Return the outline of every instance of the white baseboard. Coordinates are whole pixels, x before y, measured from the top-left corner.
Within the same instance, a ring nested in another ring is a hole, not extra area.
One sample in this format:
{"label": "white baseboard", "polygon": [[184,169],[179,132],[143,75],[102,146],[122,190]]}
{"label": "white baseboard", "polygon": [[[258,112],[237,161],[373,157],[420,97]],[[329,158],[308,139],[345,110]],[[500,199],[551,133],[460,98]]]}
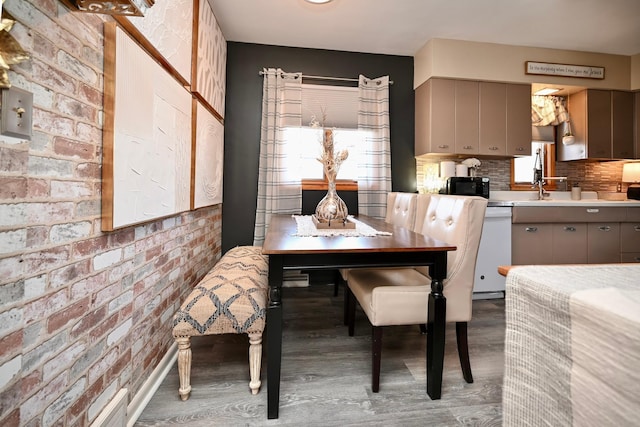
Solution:
{"label": "white baseboard", "polygon": [[177,344],[174,342],[160,362],[153,371],[148,379],[144,383],[140,389],[133,398],[127,409],[127,427],[132,427],[168,373],[173,366],[177,359],[178,349]]}
{"label": "white baseboard", "polygon": [[128,390],[125,388],[119,390],[115,397],[105,406],[96,419],[91,425],[91,427],[125,427],[127,422],[127,412]]}
{"label": "white baseboard", "polygon": [[472,298],[473,300],[494,299],[504,299],[505,297],[505,292],[503,291],[495,291],[493,292],[474,292]]}

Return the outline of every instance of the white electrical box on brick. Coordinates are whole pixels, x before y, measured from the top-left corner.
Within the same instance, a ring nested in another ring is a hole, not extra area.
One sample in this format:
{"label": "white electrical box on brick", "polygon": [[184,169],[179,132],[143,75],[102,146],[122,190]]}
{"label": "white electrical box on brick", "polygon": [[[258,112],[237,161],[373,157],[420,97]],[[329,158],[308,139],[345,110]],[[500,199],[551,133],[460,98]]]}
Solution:
{"label": "white electrical box on brick", "polygon": [[8,136],[30,140],[32,133],[33,93],[17,88],[13,87],[11,88],[2,90],[2,96],[0,108],[0,134]]}

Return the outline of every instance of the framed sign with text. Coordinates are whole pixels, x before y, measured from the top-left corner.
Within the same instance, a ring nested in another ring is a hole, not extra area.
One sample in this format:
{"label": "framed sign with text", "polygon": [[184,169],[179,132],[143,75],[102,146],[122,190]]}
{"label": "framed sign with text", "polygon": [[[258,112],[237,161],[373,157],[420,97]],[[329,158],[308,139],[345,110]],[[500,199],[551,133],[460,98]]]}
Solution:
{"label": "framed sign with text", "polygon": [[582,78],[604,79],[604,67],[577,65],[548,63],[540,62],[526,61],[525,66],[525,73],[527,74],[556,76]]}

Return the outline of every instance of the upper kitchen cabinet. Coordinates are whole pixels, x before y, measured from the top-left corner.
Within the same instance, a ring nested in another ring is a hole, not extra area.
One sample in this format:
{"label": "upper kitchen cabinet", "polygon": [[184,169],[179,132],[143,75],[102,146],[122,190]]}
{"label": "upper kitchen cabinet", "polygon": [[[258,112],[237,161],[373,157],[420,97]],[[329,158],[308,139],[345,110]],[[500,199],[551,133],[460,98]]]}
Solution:
{"label": "upper kitchen cabinet", "polygon": [[442,153],[451,154],[455,152],[455,81],[446,79],[429,79],[415,90],[415,121],[416,125],[415,144],[415,151],[416,155],[432,153]]}
{"label": "upper kitchen cabinet", "polygon": [[415,150],[416,156],[427,154],[486,155],[499,157],[519,155],[531,155],[531,141],[530,84],[512,84],[433,78],[428,80],[416,89],[415,98],[416,129]]}
{"label": "upper kitchen cabinet", "polygon": [[480,154],[496,156],[506,156],[507,118],[506,91],[506,84],[489,82],[480,82],[480,131],[479,135],[480,145]]}
{"label": "upper kitchen cabinet", "polygon": [[531,87],[527,84],[515,84],[484,82],[480,82],[480,154],[495,156],[520,156],[531,155]]}
{"label": "upper kitchen cabinet", "polygon": [[629,159],[634,158],[634,95],[632,92],[616,91],[612,91],[612,157],[615,159]]}
{"label": "upper kitchen cabinet", "polygon": [[635,154],[634,158],[640,158],[640,91],[634,93],[635,100],[634,104],[635,108],[634,115],[634,122],[635,130],[634,128],[635,138]]}
{"label": "upper kitchen cabinet", "polygon": [[633,128],[634,124],[634,96],[631,92],[588,89],[569,95],[568,107],[572,130],[575,136],[575,144],[568,145],[558,144],[558,159],[563,161],[585,159],[599,159],[603,160],[633,158],[634,154]]}
{"label": "upper kitchen cabinet", "polygon": [[507,84],[507,90],[506,94],[507,98],[507,143],[506,154],[509,156],[530,156],[532,147],[531,104],[531,85],[527,84]]}
{"label": "upper kitchen cabinet", "polygon": [[474,155],[479,153],[479,82],[473,81],[461,81],[455,81],[455,153],[462,154]]}

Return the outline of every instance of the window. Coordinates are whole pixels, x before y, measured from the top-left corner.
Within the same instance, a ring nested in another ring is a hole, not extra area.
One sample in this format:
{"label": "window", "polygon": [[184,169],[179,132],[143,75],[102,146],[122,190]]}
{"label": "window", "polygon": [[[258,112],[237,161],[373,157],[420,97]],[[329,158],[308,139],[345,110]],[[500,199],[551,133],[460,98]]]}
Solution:
{"label": "window", "polygon": [[[292,178],[298,178],[302,180],[324,180],[322,164],[317,159],[321,156],[322,148],[322,129],[309,127],[292,127],[286,129],[284,136],[287,146],[287,151],[292,154],[292,166],[288,171]],[[337,152],[344,149],[348,150],[349,156],[342,164],[338,173],[338,180],[351,180],[356,181],[358,177],[358,165],[363,163],[361,149],[363,145],[364,132],[356,129],[334,129],[334,151]]]}
{"label": "window", "polygon": [[302,104],[302,127],[292,127],[285,130],[284,137],[288,153],[293,153],[292,165],[288,170],[292,174],[291,178],[296,178],[302,180],[303,189],[326,189],[326,178],[324,177],[322,165],[317,159],[321,156],[322,146],[322,129],[310,127],[312,121],[324,122],[324,126],[334,128],[334,147],[335,153],[346,148],[350,155],[341,165],[337,179],[337,189],[348,190],[357,189],[358,165],[364,163],[361,149],[366,135],[363,131],[358,131],[358,87],[302,84],[301,100]]}
{"label": "window", "polygon": [[[513,158],[511,164],[511,190],[533,190],[534,170],[536,162],[536,156],[537,150],[540,150],[540,154],[543,165],[544,176],[555,176],[555,144],[532,142],[532,155],[523,157]],[[556,181],[548,181],[544,187],[548,189],[556,189]]]}

